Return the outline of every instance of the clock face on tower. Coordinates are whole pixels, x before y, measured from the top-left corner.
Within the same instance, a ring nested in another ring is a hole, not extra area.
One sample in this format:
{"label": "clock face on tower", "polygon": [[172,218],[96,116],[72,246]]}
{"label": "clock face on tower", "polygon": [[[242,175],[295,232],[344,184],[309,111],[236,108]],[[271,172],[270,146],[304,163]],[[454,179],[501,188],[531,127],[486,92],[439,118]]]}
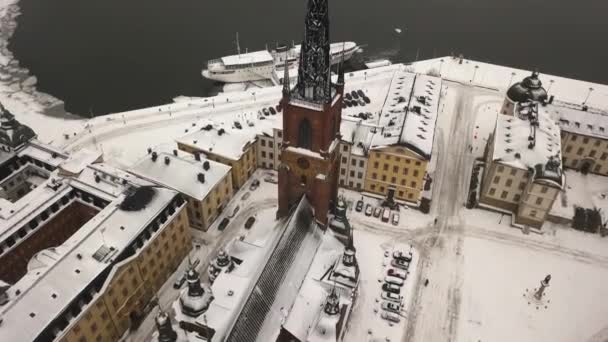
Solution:
{"label": "clock face on tower", "polygon": [[302,169],[308,169],[310,165],[309,161],[305,158],[298,158],[297,161],[298,166]]}

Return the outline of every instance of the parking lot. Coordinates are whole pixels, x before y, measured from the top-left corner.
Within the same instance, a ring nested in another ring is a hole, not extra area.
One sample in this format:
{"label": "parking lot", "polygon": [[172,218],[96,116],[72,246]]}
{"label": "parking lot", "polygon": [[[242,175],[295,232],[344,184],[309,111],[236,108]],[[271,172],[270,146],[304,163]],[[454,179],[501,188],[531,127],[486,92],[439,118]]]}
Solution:
{"label": "parking lot", "polygon": [[[391,210],[382,207],[382,200],[378,198],[363,194],[355,191],[344,189],[339,189],[339,195],[345,198],[348,208],[348,216],[352,224],[356,225],[364,225],[378,228],[395,229],[415,229],[429,226],[433,224],[435,216],[422,213],[416,208],[411,208],[404,204],[399,204],[398,208]],[[359,211],[356,205],[361,202],[359,206]]]}
{"label": "parking lot", "polygon": [[[364,244],[365,248],[357,248],[357,258],[359,262],[361,275],[359,293],[346,336],[344,341],[400,341],[403,336],[407,323],[413,290],[416,285],[418,276],[416,272],[419,258],[416,250],[406,243],[397,243],[387,237],[360,230],[354,230],[355,246]],[[403,252],[404,258],[395,258],[394,253]],[[399,264],[395,264],[398,259],[404,260]]]}

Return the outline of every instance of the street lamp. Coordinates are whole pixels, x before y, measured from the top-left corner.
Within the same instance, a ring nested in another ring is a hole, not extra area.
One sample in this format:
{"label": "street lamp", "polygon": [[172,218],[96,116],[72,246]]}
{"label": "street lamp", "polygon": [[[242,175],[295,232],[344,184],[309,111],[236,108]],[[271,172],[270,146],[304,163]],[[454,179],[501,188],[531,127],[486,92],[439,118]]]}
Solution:
{"label": "street lamp", "polygon": [[511,86],[513,79],[516,74],[517,73],[513,72],[511,73],[511,77],[507,88],[509,88]]}
{"label": "street lamp", "polygon": [[595,88],[589,87],[589,91],[586,97],[584,102],[583,103],[584,106],[587,102],[591,94],[594,89]]}
{"label": "street lamp", "polygon": [[477,69],[480,67],[477,65],[475,65],[474,73],[472,78],[471,83],[473,83],[475,79],[477,71]]}
{"label": "street lamp", "polygon": [[442,66],[444,61],[444,59],[440,59],[440,62],[439,75],[441,77]]}
{"label": "street lamp", "polygon": [[550,84],[547,90],[547,93],[549,93],[553,84],[554,84],[554,80],[552,78],[550,81]]}

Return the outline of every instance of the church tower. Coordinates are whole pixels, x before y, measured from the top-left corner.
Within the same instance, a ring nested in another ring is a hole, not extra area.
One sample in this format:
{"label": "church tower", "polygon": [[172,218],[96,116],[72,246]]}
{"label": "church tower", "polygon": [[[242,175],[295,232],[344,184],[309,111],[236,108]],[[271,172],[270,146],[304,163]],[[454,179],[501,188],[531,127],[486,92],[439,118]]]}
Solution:
{"label": "church tower", "polygon": [[332,84],[331,75],[328,0],[308,0],[307,11],[305,22],[305,35],[301,50],[297,85],[290,90],[288,76],[284,82],[283,97],[280,104],[283,109],[283,141],[279,171],[279,216],[283,217],[289,214],[290,209],[303,195],[307,196],[315,211],[315,219],[323,226],[327,226],[327,213],[336,200],[338,183],[340,127],[344,77],[341,65],[338,84]]}

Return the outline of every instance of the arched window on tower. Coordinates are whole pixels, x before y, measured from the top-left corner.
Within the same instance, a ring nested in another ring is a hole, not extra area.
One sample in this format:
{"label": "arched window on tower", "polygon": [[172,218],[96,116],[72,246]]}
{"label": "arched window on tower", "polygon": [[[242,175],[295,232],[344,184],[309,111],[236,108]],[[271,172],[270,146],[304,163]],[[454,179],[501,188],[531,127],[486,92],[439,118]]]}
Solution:
{"label": "arched window on tower", "polygon": [[298,134],[298,147],[309,149],[311,149],[312,143],[312,131],[310,123],[307,119],[303,119],[300,123],[299,125]]}

